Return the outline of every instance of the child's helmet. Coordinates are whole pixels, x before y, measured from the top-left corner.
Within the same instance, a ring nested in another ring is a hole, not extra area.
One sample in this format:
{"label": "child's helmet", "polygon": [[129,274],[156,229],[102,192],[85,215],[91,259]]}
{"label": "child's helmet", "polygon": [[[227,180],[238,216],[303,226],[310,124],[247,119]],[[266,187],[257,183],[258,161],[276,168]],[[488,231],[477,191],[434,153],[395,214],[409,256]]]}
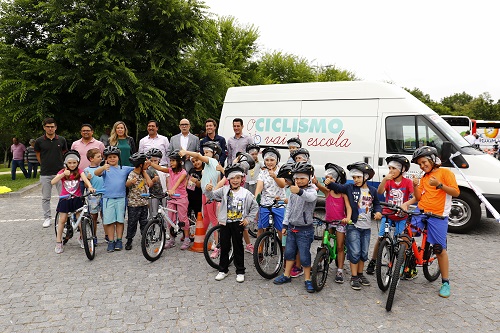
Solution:
{"label": "child's helmet", "polygon": [[225,178],[226,177],[229,181],[229,179],[233,178],[234,175],[239,175],[244,176],[245,174],[244,168],[242,167],[240,163],[234,163],[236,164],[231,164],[226,167],[224,171]]}
{"label": "child's helmet", "polygon": [[280,167],[279,172],[278,170],[277,178],[283,178],[288,180],[293,183],[293,179],[292,170],[294,164],[292,163],[287,163]]}
{"label": "child's helmet", "polygon": [[300,139],[298,137],[294,137],[287,140],[287,145],[290,146],[298,146],[299,148],[302,147],[302,143]]}
{"label": "child's helmet", "polygon": [[410,168],[410,163],[408,159],[404,156],[400,155],[392,155],[385,158],[387,164],[388,164],[392,161],[399,163],[403,166],[402,167],[401,173],[403,173],[409,170]]}
{"label": "child's helmet", "polygon": [[171,152],[168,156],[170,160],[175,160],[179,162],[181,162],[183,159],[180,154],[179,151],[180,150],[175,150]]}
{"label": "child's helmet", "polygon": [[66,166],[66,164],[69,159],[74,159],[76,160],[78,164],[76,165],[78,166],[80,162],[80,155],[78,151],[76,150],[68,150],[63,156],[64,163]]}
{"label": "child's helmet", "polygon": [[203,142],[202,148],[207,148],[213,151],[214,155],[215,155],[219,156],[221,152],[221,148],[218,142],[212,141],[208,141],[204,143]]}
{"label": "child's helmet", "polygon": [[250,151],[255,149],[258,153],[260,150],[260,146],[256,144],[252,143],[253,144],[248,144],[245,149],[245,150],[248,154]]}
{"label": "child's helmet", "polygon": [[242,166],[245,170],[246,168],[245,172],[255,167],[255,162],[253,158],[250,154],[243,152],[239,152],[235,155],[238,159],[238,163],[242,164]]}
{"label": "child's helmet", "polygon": [[161,159],[163,156],[163,154],[161,150],[157,148],[152,148],[148,150],[146,154],[147,158],[156,157]]}
{"label": "child's helmet", "polygon": [[314,167],[308,162],[298,162],[294,164],[293,164],[291,172],[293,176],[294,175],[299,173],[303,173],[308,175],[311,176],[314,174]]}
{"label": "child's helmet", "polygon": [[310,155],[309,151],[305,148],[300,148],[296,150],[295,149],[292,153],[291,151],[290,157],[294,160],[299,155],[305,155],[307,160],[309,160]]}
{"label": "child's helmet", "polygon": [[144,164],[147,158],[147,155],[144,153],[136,152],[129,157],[129,160],[134,167],[137,167],[141,165],[142,164]]}
{"label": "child's helmet", "polygon": [[346,173],[344,169],[340,166],[333,163],[327,163],[324,168],[325,168],[325,175],[330,174],[334,179],[335,177],[335,182],[341,184],[345,184],[347,179],[346,178]]}
{"label": "child's helmet", "polygon": [[267,154],[273,154],[276,156],[277,162],[277,164],[280,160],[281,156],[279,152],[276,148],[272,147],[267,147],[263,149],[262,154],[263,158],[265,159]]}
{"label": "child's helmet", "polygon": [[119,148],[114,146],[109,146],[105,148],[103,152],[103,155],[106,157],[110,155],[116,155],[120,156],[121,154],[121,152]]}
{"label": "child's helmet", "polygon": [[430,157],[430,158],[435,164],[439,164],[440,166],[441,162],[441,161],[438,162],[438,152],[436,148],[434,147],[427,146],[423,146],[415,150],[413,154],[411,162],[417,164],[418,159],[421,157],[426,157],[424,156]]}
{"label": "child's helmet", "polygon": [[350,171],[354,170],[358,170],[362,172],[363,174],[368,176],[367,178],[363,177],[364,181],[366,181],[372,179],[375,174],[375,172],[370,165],[364,162],[355,162],[357,163],[349,164],[346,168]]}

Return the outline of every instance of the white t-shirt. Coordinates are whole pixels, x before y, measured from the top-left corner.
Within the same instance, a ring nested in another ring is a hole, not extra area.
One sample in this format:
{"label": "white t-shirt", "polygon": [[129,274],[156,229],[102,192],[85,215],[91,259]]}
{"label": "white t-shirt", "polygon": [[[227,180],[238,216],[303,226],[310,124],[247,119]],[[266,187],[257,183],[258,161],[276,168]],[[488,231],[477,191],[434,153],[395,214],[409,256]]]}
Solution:
{"label": "white t-shirt", "polygon": [[232,190],[229,191],[227,203],[227,223],[236,222],[241,222],[243,219],[243,212],[245,203],[245,199],[248,192],[239,188],[236,192]]}
{"label": "white t-shirt", "polygon": [[[268,168],[260,171],[258,178],[258,181],[263,181],[263,189],[261,193],[261,198],[260,203],[264,206],[272,205],[276,197],[283,199],[286,197],[285,190],[284,188],[280,188],[273,178],[270,177]],[[276,174],[281,166],[278,166],[275,171]]]}

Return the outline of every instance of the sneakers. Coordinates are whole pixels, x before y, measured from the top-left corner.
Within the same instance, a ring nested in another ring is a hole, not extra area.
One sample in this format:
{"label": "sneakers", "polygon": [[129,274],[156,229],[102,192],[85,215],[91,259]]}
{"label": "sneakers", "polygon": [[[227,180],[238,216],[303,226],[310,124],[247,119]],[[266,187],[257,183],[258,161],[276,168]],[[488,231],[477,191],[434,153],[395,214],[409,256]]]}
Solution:
{"label": "sneakers", "polygon": [[132,248],[132,239],[128,239],[125,246],[125,250],[131,250]]}
{"label": "sneakers", "polygon": [[403,279],[408,280],[412,280],[417,278],[418,274],[418,270],[415,268],[416,269],[412,269],[409,271],[404,273],[403,275]]}
{"label": "sneakers", "polygon": [[351,277],[351,283],[350,281],[351,287],[352,289],[357,290],[361,290],[361,284],[358,278],[357,277],[353,277],[352,279]]}
{"label": "sneakers", "polygon": [[366,272],[367,274],[372,275],[373,275],[375,271],[376,261],[375,259],[371,259],[367,267]]}
{"label": "sneakers", "polygon": [[244,282],[245,276],[244,278],[244,274],[237,274],[236,279],[236,281],[240,283]]}
{"label": "sneakers", "polygon": [[310,293],[314,293],[315,291],[311,280],[307,280],[303,283],[305,283],[305,287],[306,291]]}
{"label": "sneakers", "polygon": [[164,249],[168,249],[174,247],[175,247],[175,238],[171,238],[165,243],[164,248]]}
{"label": "sneakers", "polygon": [[63,246],[62,242],[56,242],[55,251],[56,254],[60,254],[63,253]]}
{"label": "sneakers", "polygon": [[274,279],[273,283],[277,285],[280,285],[286,283],[290,283],[291,281],[291,277],[288,277],[283,274],[281,275],[275,279]]}
{"label": "sneakers", "polygon": [[93,240],[94,244],[94,247],[97,247],[98,245],[98,241],[96,236]]}
{"label": "sneakers", "polygon": [[215,280],[220,281],[226,278],[228,274],[229,273],[219,272],[215,278]]}
{"label": "sneakers", "polygon": [[117,239],[114,243],[115,243],[115,250],[117,251],[121,251],[123,248],[122,240],[121,239]]}
{"label": "sneakers", "polygon": [[185,250],[189,248],[190,244],[190,240],[188,236],[187,238],[184,239],[180,248],[181,250]]}
{"label": "sneakers", "polygon": [[370,286],[370,281],[362,274],[358,274],[358,279],[361,284],[361,285],[366,286]]}
{"label": "sneakers", "polygon": [[335,282],[338,283],[344,283],[344,279],[343,272],[338,270],[337,271],[335,279]]}
{"label": "sneakers", "polygon": [[442,284],[439,292],[439,296],[444,298],[448,298],[450,295],[450,287],[449,282],[445,282],[443,283]]}
{"label": "sneakers", "polygon": [[51,218],[46,218],[43,223],[43,225],[42,223],[43,228],[48,228],[51,224]]}
{"label": "sneakers", "polygon": [[293,279],[294,278],[298,277],[304,274],[304,272],[302,268],[298,268],[297,266],[293,266],[290,275]]}
{"label": "sneakers", "polygon": [[217,259],[218,258],[220,253],[220,249],[216,247],[210,255],[210,258],[215,259]]}
{"label": "sneakers", "polygon": [[252,254],[253,254],[254,250],[254,248],[253,244],[250,243],[246,245],[245,248],[245,252]]}
{"label": "sneakers", "polygon": [[78,238],[78,242],[81,248],[84,249],[84,243],[82,239],[80,238]]}
{"label": "sneakers", "polygon": [[114,252],[115,250],[115,245],[114,241],[109,241],[109,238],[108,241],[107,252]]}

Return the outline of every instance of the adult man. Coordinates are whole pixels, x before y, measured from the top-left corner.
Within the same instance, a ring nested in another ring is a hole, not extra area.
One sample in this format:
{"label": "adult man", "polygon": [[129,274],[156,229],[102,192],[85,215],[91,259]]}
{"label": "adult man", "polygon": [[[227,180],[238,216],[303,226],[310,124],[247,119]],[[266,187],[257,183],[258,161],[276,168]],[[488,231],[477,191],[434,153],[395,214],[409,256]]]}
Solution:
{"label": "adult man", "polygon": [[[214,141],[218,143],[221,148],[221,153],[219,157],[219,162],[223,167],[225,162],[227,154],[226,142],[225,138],[217,134],[216,133],[217,123],[213,118],[208,118],[205,123],[206,129],[206,136],[201,139],[200,146],[200,152],[203,156],[203,151],[202,147],[204,143],[210,141]],[[228,165],[232,164],[232,161],[228,161]]]}
{"label": "adult man", "polygon": [[474,143],[476,139],[474,135],[471,135],[470,131],[468,129],[465,133],[464,139],[467,140],[467,141],[471,146],[475,144]]}
{"label": "adult man", "polygon": [[26,168],[25,170],[24,161],[24,156],[26,149],[26,147],[21,143],[19,143],[18,139],[15,137],[12,139],[13,143],[11,146],[11,151],[13,155],[11,167],[11,176],[12,180],[16,180],[16,173],[17,167],[19,167],[23,173],[25,177],[25,178],[29,178],[28,175]]}
{"label": "adult man", "polygon": [[230,137],[227,142],[227,152],[228,164],[232,163],[232,162],[236,157],[237,152],[245,152],[246,146],[253,143],[253,138],[249,136],[242,133],[243,129],[243,120],[240,118],[234,118],[233,121],[233,130],[235,134],[234,137]]}
{"label": "adult man", "polygon": [[[199,150],[199,139],[194,135],[190,131],[190,122],[186,119],[182,119],[179,124],[180,131],[182,132],[178,134],[171,137],[169,150],[169,154],[174,151],[183,149],[187,151],[198,152]],[[192,162],[190,160],[186,160],[184,164],[185,171],[189,171],[193,166]]]}
{"label": "adult man", "polygon": [[158,134],[159,127],[156,120],[148,120],[147,126],[148,136],[142,138],[139,142],[139,152],[143,153],[147,153],[148,150],[152,148],[156,148],[160,150],[163,155],[160,161],[160,165],[169,165],[168,152],[170,146],[168,138],[162,135]]}
{"label": "adult man", "polygon": [[87,151],[93,148],[98,148],[102,155],[105,147],[104,144],[100,141],[93,138],[93,132],[94,134],[93,127],[89,124],[82,124],[81,129],[81,134],[82,138],[74,142],[71,147],[72,150],[77,150],[80,154],[81,157],[79,167],[82,171],[90,165],[90,161],[86,158]]}
{"label": "adult man", "polygon": [[[45,118],[42,124],[46,134],[36,139],[34,148],[39,162],[41,166],[40,177],[40,181],[42,185],[42,206],[44,217],[43,227],[46,228],[50,226],[51,222],[51,213],[50,204],[52,188],[51,181],[63,167],[63,155],[68,149],[67,143],[64,137],[59,136],[55,133],[57,128],[56,121],[52,118]],[[61,189],[61,182],[57,182],[56,187],[59,195]]]}

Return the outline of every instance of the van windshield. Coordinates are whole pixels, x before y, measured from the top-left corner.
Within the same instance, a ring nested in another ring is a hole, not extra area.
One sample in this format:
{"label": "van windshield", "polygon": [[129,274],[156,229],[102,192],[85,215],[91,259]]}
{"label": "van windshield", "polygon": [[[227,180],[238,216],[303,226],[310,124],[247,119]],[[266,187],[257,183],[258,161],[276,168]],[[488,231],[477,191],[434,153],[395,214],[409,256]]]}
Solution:
{"label": "van windshield", "polygon": [[442,134],[443,132],[444,136],[446,136],[448,141],[452,142],[456,147],[460,148],[461,153],[473,155],[482,154],[482,153],[470,145],[465,138],[439,116],[432,115],[428,117]]}

